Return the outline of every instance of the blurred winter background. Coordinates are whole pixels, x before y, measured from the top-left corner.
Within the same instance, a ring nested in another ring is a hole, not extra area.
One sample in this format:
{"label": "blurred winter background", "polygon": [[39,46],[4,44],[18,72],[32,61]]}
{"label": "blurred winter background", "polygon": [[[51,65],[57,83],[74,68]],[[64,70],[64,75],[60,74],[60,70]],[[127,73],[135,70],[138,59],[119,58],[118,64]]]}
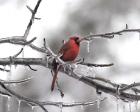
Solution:
{"label": "blurred winter background", "polygon": [[[79,35],[83,36],[92,33],[100,33],[116,31],[123,29],[127,23],[130,28],[140,28],[140,0],[58,0],[42,0],[40,7],[36,16],[42,18],[42,19],[38,21],[36,20],[32,27],[30,34],[28,38],[38,37],[34,44],[41,47],[43,46],[43,38],[45,37],[52,50],[56,53],[61,46],[63,38],[65,41],[72,35]],[[106,39],[94,39],[90,44],[90,53],[87,52],[87,43],[83,42],[81,45],[81,49],[79,57],[84,58],[86,62],[97,63],[101,64],[104,63],[114,63],[114,66],[109,68],[93,68],[93,73],[97,76],[103,77],[111,80],[117,83],[124,83],[128,84],[140,81],[140,51],[139,53],[140,46],[139,33],[128,33],[121,36],[116,36],[116,38],[110,40]],[[88,86],[61,73],[59,73],[59,83],[66,97],[62,98],[57,90],[53,92],[50,91],[50,87],[52,78],[50,70],[43,67],[34,66],[32,67],[38,70],[37,72],[31,71],[28,67],[18,66],[11,66],[11,72],[12,76],[11,79],[15,80],[27,78],[32,76],[34,78],[32,80],[24,84],[16,85],[11,86],[13,90],[17,91],[19,94],[42,101],[48,100],[51,101],[61,101],[70,103],[76,101],[93,101],[97,99],[96,93],[94,89]],[[26,7],[27,4],[33,9],[37,1],[38,0],[0,0],[0,36],[1,38],[13,36],[18,35],[23,35],[30,18],[31,14]],[[108,99],[101,103],[100,112],[117,112],[117,103],[116,98],[106,94],[102,95],[108,97]],[[17,46],[9,44],[0,44],[0,57],[7,57],[11,56],[15,54],[20,50],[22,46]],[[92,106],[68,108],[63,108],[63,112],[97,112],[97,105]],[[25,47],[24,52],[24,57],[43,57],[43,55],[32,50],[31,48]],[[11,97],[10,102],[9,112],[17,112],[18,110],[18,105],[19,101]],[[0,112],[7,112],[8,109],[6,103],[8,99],[2,96],[0,98]],[[25,102],[21,101],[21,105],[20,112],[33,112],[31,106],[26,104]],[[127,112],[129,109],[129,103],[123,103],[122,101],[118,101],[119,112],[123,111],[124,105]],[[59,112],[61,109],[54,107],[46,106],[49,112]],[[4,72],[0,72],[0,78],[7,80],[9,73]],[[131,103],[132,108],[131,112],[136,112],[135,103]],[[37,107],[33,110],[36,112],[41,112],[42,110]],[[10,67],[6,65],[5,69],[10,69]],[[23,57],[22,53],[19,57]],[[137,109],[140,110],[140,107]]]}

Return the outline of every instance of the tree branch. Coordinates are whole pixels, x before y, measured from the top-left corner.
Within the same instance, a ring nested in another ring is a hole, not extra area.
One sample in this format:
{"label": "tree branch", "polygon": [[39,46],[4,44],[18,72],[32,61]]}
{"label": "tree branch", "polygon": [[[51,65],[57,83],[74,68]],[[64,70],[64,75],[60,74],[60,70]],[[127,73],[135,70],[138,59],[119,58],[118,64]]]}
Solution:
{"label": "tree branch", "polygon": [[27,82],[31,80],[33,78],[31,77],[29,78],[28,78],[21,80],[12,80],[8,81],[2,80],[0,78],[0,82],[2,82],[4,84],[19,84]]}
{"label": "tree branch", "polygon": [[[80,106],[95,105],[93,104],[97,103],[98,100],[86,102],[75,102],[71,103],[57,102],[48,101],[42,102],[36,101],[32,99],[22,96],[18,94],[9,88],[2,82],[0,80],[0,83],[1,87],[5,89],[8,93],[7,93],[0,91],[0,94],[5,95],[10,97],[14,96],[15,98],[19,98],[18,99],[26,102],[33,106],[39,106],[46,112],[48,111],[43,107],[46,105],[50,105],[52,106],[63,107],[61,108],[66,107],[71,107]],[[100,101],[103,101],[107,98],[102,98],[104,99],[100,99]]]}
{"label": "tree branch", "polygon": [[[103,84],[101,84],[88,77],[82,76],[73,72],[73,67],[72,69],[69,65],[68,67],[67,64],[63,64],[65,65],[65,72],[64,69],[61,69],[61,72],[67,73],[65,74],[67,75],[74,78],[79,80],[95,88],[97,88],[102,91],[106,93],[112,94],[112,95],[120,97],[122,99],[126,99],[131,101],[140,100],[140,96],[138,95],[136,95],[124,92],[120,92],[119,96],[118,94],[116,94],[117,89],[113,87],[114,88],[108,87],[107,87]],[[0,65],[8,65],[12,64],[19,65],[38,65],[46,67],[46,65],[48,62],[48,66],[51,70],[52,66],[52,61],[46,60],[48,61],[47,63],[45,59],[39,58],[14,58],[12,62],[11,61],[9,58],[0,58]]]}
{"label": "tree branch", "polygon": [[0,58],[0,65],[6,66],[4,65],[25,65],[26,66],[31,65],[35,65],[46,66],[46,62],[47,63],[44,57],[44,59],[42,58],[14,58],[10,57],[12,58]]}
{"label": "tree branch", "polygon": [[115,65],[113,63],[107,64],[95,64],[89,63],[81,62],[77,64],[85,65],[90,67],[94,66],[95,67],[109,67]]}
{"label": "tree branch", "polygon": [[128,29],[128,27],[125,27],[127,28],[114,32],[105,33],[97,34],[92,34],[85,36],[84,37],[82,40],[92,40],[94,38],[103,38],[110,39],[114,38],[115,35],[122,35],[123,33],[136,32],[140,33],[140,29]]}
{"label": "tree branch", "polygon": [[36,14],[40,4],[42,0],[38,0],[38,1],[33,11],[28,5],[27,7],[30,11],[32,14],[32,15],[29,22],[27,26],[27,29],[25,30],[24,37],[25,41],[27,39],[27,35],[28,36],[31,29],[31,27],[35,19],[35,14]]}
{"label": "tree branch", "polygon": [[137,101],[140,100],[140,95],[135,95],[130,93],[122,92],[124,91],[121,92],[120,90],[120,94],[117,94],[117,88],[114,88],[108,87],[95,81],[94,81],[91,79],[87,77],[82,76],[79,80],[95,88],[97,88],[102,91],[106,93],[108,93],[116,97],[116,96],[123,100],[133,101]]}
{"label": "tree branch", "polygon": [[22,100],[28,103],[34,104],[39,106],[40,107],[46,112],[48,112],[44,106],[39,102],[28,98],[22,96],[18,94],[9,88],[5,86],[6,85],[1,82],[0,83],[1,87],[7,91],[8,93],[16,98],[19,98],[17,99]]}
{"label": "tree branch", "polygon": [[[35,37],[28,41],[26,41],[24,38],[21,38],[21,37],[23,37],[23,36],[12,36],[12,37],[2,38],[0,39],[0,44],[2,44],[2,43],[11,43],[11,44],[15,44],[15,45],[28,45],[31,44],[34,40],[36,40],[36,37]],[[19,38],[20,37],[20,38]]]}
{"label": "tree branch", "polygon": [[[131,101],[136,101],[140,100],[140,95],[128,93],[125,90],[131,89],[138,92],[140,91],[139,89],[133,87],[140,86],[140,83],[136,83],[128,85],[126,85],[118,89],[119,84],[112,83],[111,81],[102,79],[103,78],[93,78],[85,76],[83,76],[80,74],[74,72],[74,69],[76,68],[72,68],[71,64],[68,64],[59,58],[61,56],[56,55],[47,45],[45,39],[44,40],[44,47],[46,48],[40,48],[32,44],[33,41],[36,40],[36,37],[35,37],[29,41],[27,41],[27,38],[30,32],[30,31],[35,19],[41,19],[34,16],[36,15],[36,14],[40,4],[42,0],[38,0],[38,1],[33,10],[28,6],[27,7],[32,14],[29,22],[23,36],[16,36],[5,38],[0,39],[0,44],[7,43],[13,44],[17,45],[28,46],[37,51],[48,55],[57,60],[63,66],[60,71],[71,77],[80,81],[96,89],[101,91],[112,95],[116,97],[126,101],[126,100]],[[22,100],[33,105],[41,107],[45,112],[48,112],[46,108],[43,106],[47,105],[51,105],[65,107],[70,107],[82,105],[82,106],[94,104],[98,101],[90,102],[77,102],[73,103],[53,102],[42,102],[36,101],[32,99],[22,96],[18,94],[14,91],[9,88],[6,84],[21,83],[28,81],[30,79],[24,79],[26,80],[14,81],[6,81],[0,80],[0,85],[3,89],[7,91],[8,92],[4,92],[0,91],[0,94],[10,96],[12,97],[13,96],[18,99],[21,100]],[[30,65],[38,65],[50,68],[51,70],[52,66],[52,60],[46,60],[46,56],[45,58],[17,58],[17,56],[21,53],[23,49],[22,50],[13,56],[12,56],[8,58],[0,58],[0,65],[4,65],[2,66],[9,65],[24,65],[30,67],[31,70],[35,70],[31,68]],[[126,28],[115,32],[104,33],[98,34],[91,34],[83,37],[82,40],[87,40],[89,41],[96,37],[111,39],[114,38],[115,35],[122,35],[123,33],[132,32],[136,32],[140,33],[140,29],[128,29],[128,25],[126,25]],[[87,63],[83,62],[85,63],[80,63],[82,64],[89,67],[93,66],[98,67],[106,67],[114,65],[112,64],[95,64]],[[106,86],[103,84],[99,82],[99,80],[103,82],[109,83],[112,87],[108,86]],[[0,68],[2,71],[3,69]]]}

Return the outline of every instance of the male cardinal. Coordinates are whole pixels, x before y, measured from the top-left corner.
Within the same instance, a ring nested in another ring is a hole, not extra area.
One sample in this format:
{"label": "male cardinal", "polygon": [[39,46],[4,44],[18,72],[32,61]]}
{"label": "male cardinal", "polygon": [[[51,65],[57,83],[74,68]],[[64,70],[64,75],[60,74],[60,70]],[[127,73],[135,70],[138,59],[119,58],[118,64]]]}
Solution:
{"label": "male cardinal", "polygon": [[[70,39],[65,43],[64,44],[61,48],[59,52],[59,54],[63,55],[59,58],[62,59],[64,61],[74,61],[77,56],[79,52],[80,42],[80,38],[76,36],[72,36],[74,37],[70,37]],[[52,69],[54,74],[53,77],[51,88],[51,91],[55,90],[54,89],[55,84],[57,77],[58,72],[60,68],[60,66],[56,61],[54,58],[53,63],[53,69]]]}

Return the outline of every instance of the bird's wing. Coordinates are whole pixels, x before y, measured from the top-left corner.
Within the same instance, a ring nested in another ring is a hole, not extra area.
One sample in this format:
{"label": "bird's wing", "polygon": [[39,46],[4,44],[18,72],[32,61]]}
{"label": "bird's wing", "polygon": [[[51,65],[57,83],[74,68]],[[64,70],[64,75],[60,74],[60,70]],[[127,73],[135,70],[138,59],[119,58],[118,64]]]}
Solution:
{"label": "bird's wing", "polygon": [[66,52],[70,47],[69,42],[66,42],[61,48],[59,51],[60,54],[64,54],[64,52]]}

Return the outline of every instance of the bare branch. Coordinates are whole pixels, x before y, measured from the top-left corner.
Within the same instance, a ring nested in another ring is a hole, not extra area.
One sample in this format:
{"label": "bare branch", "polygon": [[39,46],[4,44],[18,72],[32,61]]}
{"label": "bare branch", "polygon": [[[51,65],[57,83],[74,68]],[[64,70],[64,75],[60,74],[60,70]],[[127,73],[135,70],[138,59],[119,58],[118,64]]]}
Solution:
{"label": "bare branch", "polygon": [[0,92],[1,95],[10,97],[12,96],[8,93],[1,91]]}
{"label": "bare branch", "polygon": [[13,80],[9,81],[1,80],[0,78],[0,82],[2,82],[4,84],[19,84],[27,82],[31,80],[33,78],[31,77],[26,79],[20,80]]}
{"label": "bare branch", "polygon": [[33,71],[37,71],[37,70],[32,68],[30,65],[26,65]]}
{"label": "bare branch", "polygon": [[0,68],[0,71],[10,72],[11,71],[4,68]]}
{"label": "bare branch", "polygon": [[[31,44],[35,39],[36,41],[36,37],[35,37],[32,39],[28,41],[24,40],[26,39],[21,38],[22,36],[12,36],[14,37],[9,37],[0,39],[0,44],[3,43],[9,43],[13,44],[17,45],[15,44],[20,45],[27,45]],[[19,37],[20,37],[20,38],[19,38]]]}
{"label": "bare branch", "polygon": [[105,38],[110,39],[114,38],[114,35],[122,35],[123,33],[136,32],[140,33],[140,29],[128,29],[128,25],[126,25],[126,28],[119,31],[106,33],[96,34],[92,34],[85,36],[83,36],[85,37],[81,39],[84,40],[92,40],[94,38]]}
{"label": "bare branch", "polygon": [[33,11],[28,5],[27,7],[30,11],[32,14],[31,19],[30,17],[30,22],[28,23],[27,28],[24,34],[24,38],[26,41],[28,34],[29,36],[29,33],[31,29],[31,27],[35,19],[35,14],[36,14],[40,4],[42,0],[38,0],[38,1]]}
{"label": "bare branch", "polygon": [[90,67],[94,66],[95,67],[109,67],[115,65],[113,63],[107,64],[95,64],[89,63],[81,62],[77,64],[85,65]]}
{"label": "bare branch", "polygon": [[18,94],[9,88],[5,86],[1,81],[0,83],[1,87],[4,89],[10,94],[16,98],[19,98],[17,99],[22,100],[28,103],[34,104],[39,106],[40,107],[46,112],[48,112],[44,106],[39,102],[28,98],[22,96]]}
{"label": "bare branch", "polygon": [[140,83],[139,82],[137,83],[134,82],[133,84],[127,85],[124,87],[120,89],[120,91],[124,91],[132,88],[138,86],[140,86]]}
{"label": "bare branch", "polygon": [[26,8],[27,7],[32,14],[33,12],[33,11],[27,4]]}
{"label": "bare branch", "polygon": [[23,48],[21,48],[21,49],[18,53],[11,57],[15,58],[19,56],[21,54],[23,50]]}
{"label": "bare branch", "polygon": [[32,65],[36,65],[45,66],[47,62],[46,61],[45,59],[41,58],[13,58],[11,63],[11,59],[9,58],[0,58],[0,65],[4,65],[2,66],[9,65],[26,65],[24,66]]}
{"label": "bare branch", "polygon": [[112,82],[110,80],[99,77],[95,77],[87,76],[89,78],[93,80],[94,80],[102,81],[109,84],[114,87],[118,87],[119,85]]}
{"label": "bare branch", "polygon": [[[96,101],[84,102],[75,102],[71,103],[57,102],[52,102],[46,101],[48,102],[42,102],[42,105],[50,105],[64,108],[65,107],[69,107],[82,106],[95,105],[97,103],[97,99]],[[107,99],[108,98],[104,98],[99,101],[103,101]]]}
{"label": "bare branch", "polygon": [[37,20],[41,20],[41,18],[37,17],[34,18]]}
{"label": "bare branch", "polygon": [[116,97],[116,96],[121,99],[124,100],[132,101],[136,101],[140,100],[140,95],[136,95],[129,93],[124,92],[120,92],[120,94],[116,94],[117,88],[114,88],[108,87],[95,81],[94,81],[91,79],[87,77],[82,76],[79,80],[93,87],[97,88],[101,91],[107,93],[108,93]]}

